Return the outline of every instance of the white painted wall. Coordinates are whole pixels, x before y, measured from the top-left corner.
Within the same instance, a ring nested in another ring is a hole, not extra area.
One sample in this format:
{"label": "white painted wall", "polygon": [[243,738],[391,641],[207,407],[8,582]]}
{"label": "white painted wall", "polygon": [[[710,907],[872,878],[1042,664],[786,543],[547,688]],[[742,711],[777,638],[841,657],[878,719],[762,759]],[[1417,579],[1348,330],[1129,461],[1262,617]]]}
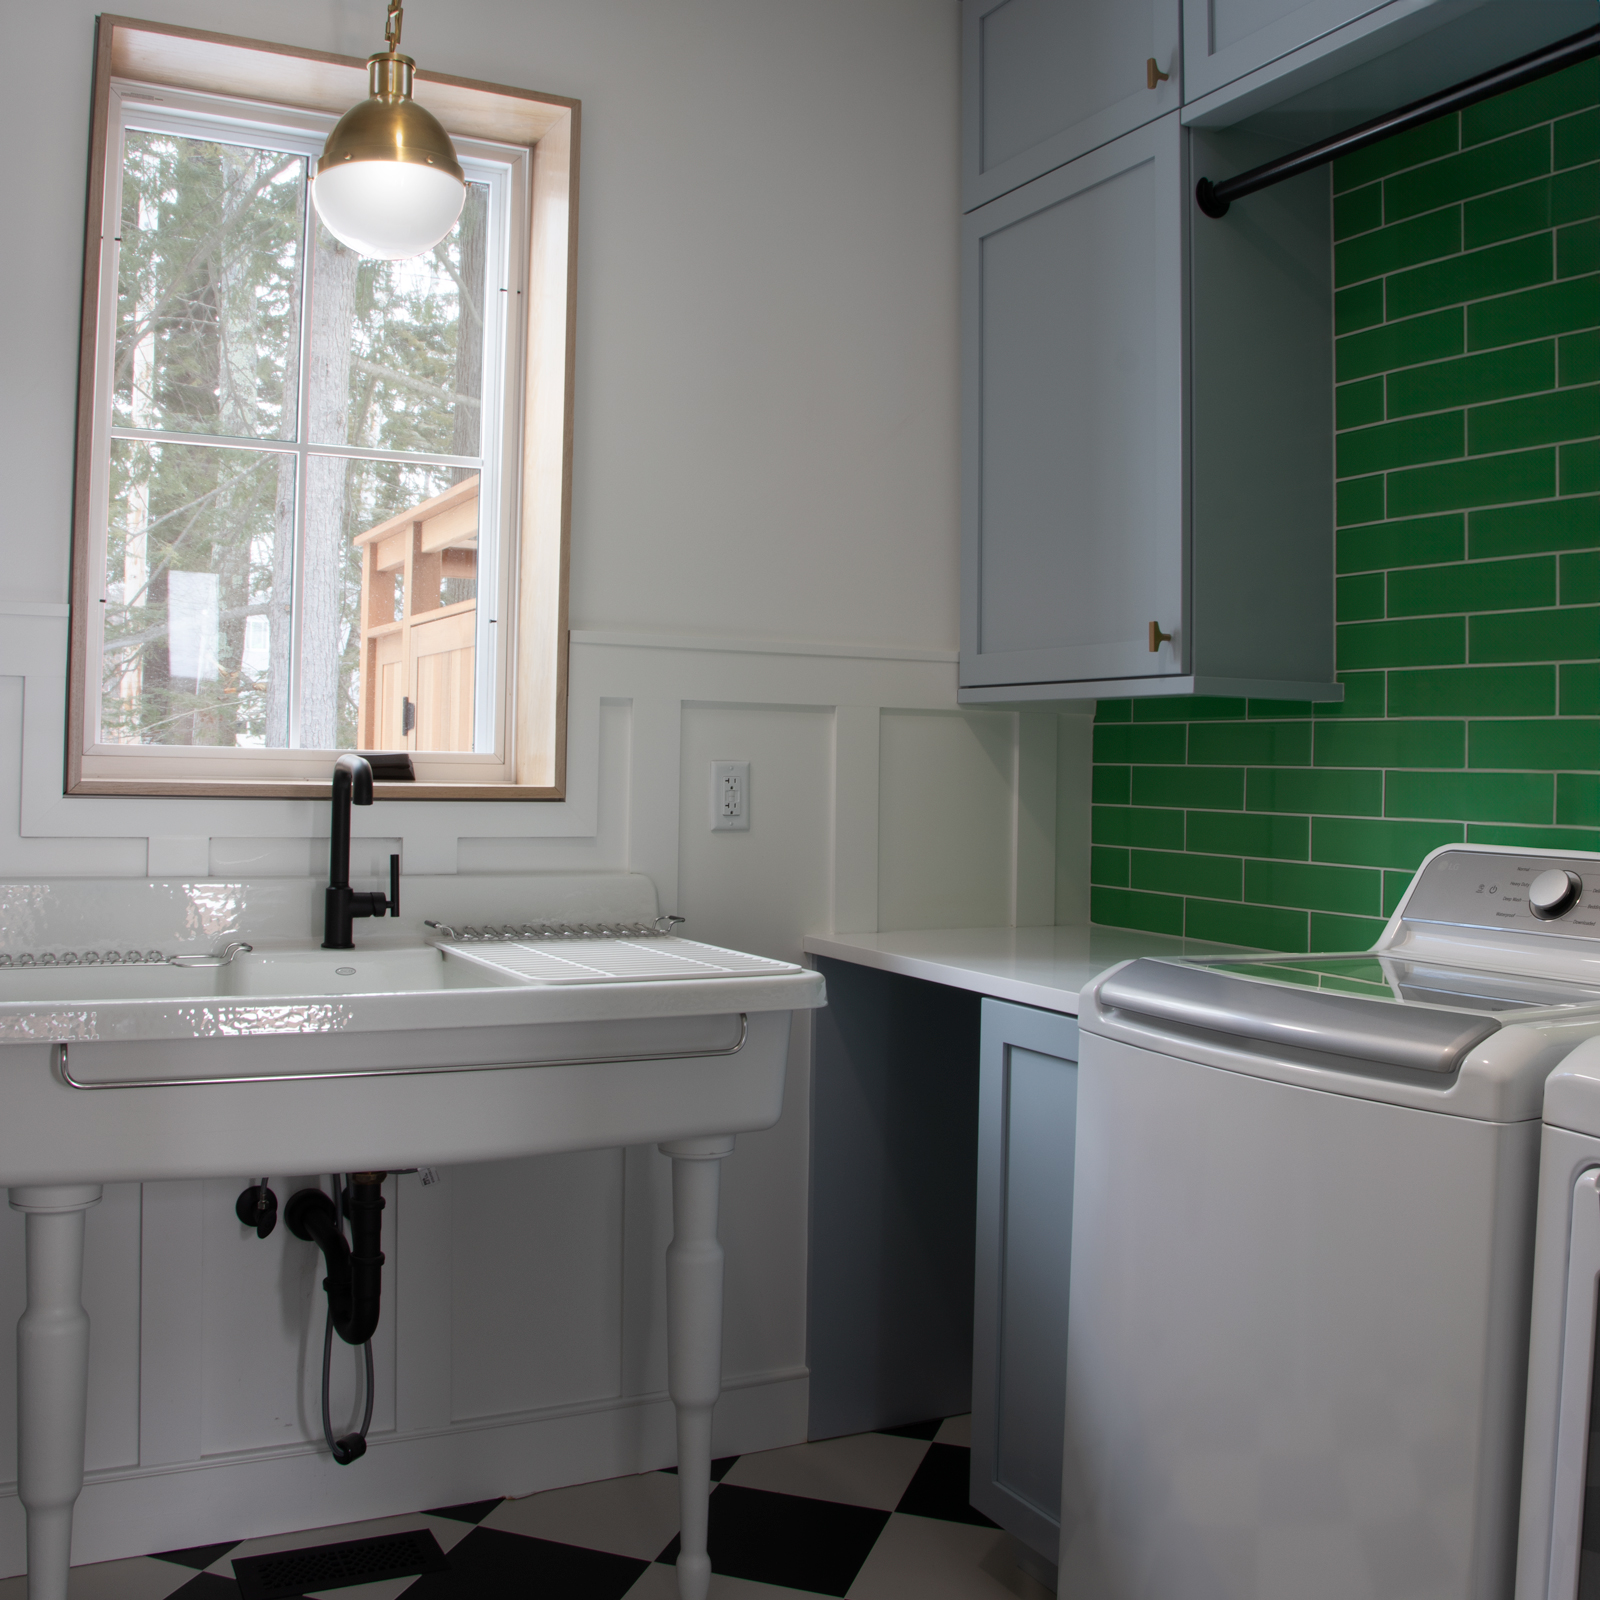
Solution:
{"label": "white painted wall", "polygon": [[[1046,921],[1081,879],[1055,862],[1056,787],[1088,771],[1052,718],[956,712],[956,5],[930,0],[412,0],[405,45],[427,67],[576,96],[583,101],[569,798],[557,804],[380,804],[358,815],[357,871],[401,848],[407,871],[495,874],[625,866],[648,874],[697,936],[794,958],[807,931],[904,923]],[[666,1162],[642,1149],[454,1171],[429,1190],[406,1178],[395,1188],[375,1448],[353,1469],[333,1468],[312,1443],[321,1306],[306,1246],[245,1235],[231,1216],[232,1184],[122,1186],[89,1216],[88,1302],[95,1322],[88,1487],[80,1507],[77,1559],[93,1559],[571,1482],[671,1460],[661,1315]],[[306,875],[322,868],[327,819],[309,803],[62,797],[63,706],[78,317],[94,8],[87,0],[0,5],[13,73],[0,127],[30,157],[7,172],[8,204],[28,224],[0,257],[0,457],[8,489],[0,513],[0,875]],[[721,1449],[791,1443],[803,1431],[808,1031],[796,1027],[785,1119],[737,1151],[725,1176],[729,1281]],[[380,0],[145,0],[145,17],[364,55],[381,39]],[[709,761],[752,761],[752,829],[709,833]],[[20,1219],[0,1213],[0,1370],[20,1303]],[[21,1569],[20,1515],[0,1482],[0,1573]],[[0,1380],[0,1481],[12,1472],[11,1387]]]}

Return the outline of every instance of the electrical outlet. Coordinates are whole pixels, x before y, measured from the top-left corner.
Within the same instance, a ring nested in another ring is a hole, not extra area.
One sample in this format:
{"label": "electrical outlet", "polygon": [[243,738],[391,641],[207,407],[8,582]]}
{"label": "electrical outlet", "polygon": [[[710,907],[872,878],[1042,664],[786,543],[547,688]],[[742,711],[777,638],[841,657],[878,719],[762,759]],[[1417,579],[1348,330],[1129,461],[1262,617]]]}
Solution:
{"label": "electrical outlet", "polygon": [[747,831],[749,827],[750,791],[750,762],[716,761],[712,763],[712,831]]}

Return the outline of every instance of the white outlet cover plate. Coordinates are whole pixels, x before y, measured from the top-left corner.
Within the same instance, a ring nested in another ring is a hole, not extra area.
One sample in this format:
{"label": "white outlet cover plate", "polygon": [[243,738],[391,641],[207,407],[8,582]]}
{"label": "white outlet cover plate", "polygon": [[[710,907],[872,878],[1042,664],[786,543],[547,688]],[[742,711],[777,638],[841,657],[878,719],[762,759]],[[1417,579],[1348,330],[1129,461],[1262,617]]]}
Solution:
{"label": "white outlet cover plate", "polygon": [[711,831],[748,831],[750,824],[750,763],[746,761],[713,761],[712,766],[711,803]]}

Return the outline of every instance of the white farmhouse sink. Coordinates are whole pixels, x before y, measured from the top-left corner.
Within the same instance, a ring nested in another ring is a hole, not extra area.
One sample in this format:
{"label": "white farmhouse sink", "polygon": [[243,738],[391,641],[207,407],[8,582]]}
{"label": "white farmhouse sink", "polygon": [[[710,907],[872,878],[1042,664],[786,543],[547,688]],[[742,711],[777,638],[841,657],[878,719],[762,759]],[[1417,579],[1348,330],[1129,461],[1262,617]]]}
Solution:
{"label": "white farmhouse sink", "polygon": [[[712,1408],[720,1379],[721,1251],[716,1242],[717,1167],[738,1133],[771,1126],[780,1113],[791,1011],[823,1004],[822,978],[799,967],[668,937],[470,942],[430,939],[423,921],[649,923],[657,916],[653,887],[635,874],[485,880],[407,880],[409,921],[359,925],[351,952],[318,948],[319,885],[0,884],[0,1181],[28,1217],[29,1307],[19,1328],[21,1497],[29,1515],[29,1600],[65,1600],[72,1506],[81,1487],[88,1328],[80,1301],[83,1213],[108,1182],[285,1172],[385,1170],[652,1142],[674,1159],[675,1235],[669,1252],[670,1390],[678,1409],[683,1522],[679,1582],[684,1600],[702,1600],[710,1571],[703,1552]],[[150,957],[202,958],[235,940],[252,945],[225,964],[181,966]]]}

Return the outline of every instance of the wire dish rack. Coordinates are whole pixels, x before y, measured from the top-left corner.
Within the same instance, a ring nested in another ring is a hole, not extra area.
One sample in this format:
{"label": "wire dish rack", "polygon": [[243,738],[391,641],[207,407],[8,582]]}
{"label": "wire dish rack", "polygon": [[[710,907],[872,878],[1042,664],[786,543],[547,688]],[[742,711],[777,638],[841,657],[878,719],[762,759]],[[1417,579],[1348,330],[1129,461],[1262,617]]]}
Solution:
{"label": "wire dish rack", "polygon": [[440,948],[527,982],[571,984],[721,977],[768,977],[803,970],[794,964],[721,948],[671,935],[653,935],[642,938],[610,938],[556,944],[507,940],[479,941],[439,940]]}

